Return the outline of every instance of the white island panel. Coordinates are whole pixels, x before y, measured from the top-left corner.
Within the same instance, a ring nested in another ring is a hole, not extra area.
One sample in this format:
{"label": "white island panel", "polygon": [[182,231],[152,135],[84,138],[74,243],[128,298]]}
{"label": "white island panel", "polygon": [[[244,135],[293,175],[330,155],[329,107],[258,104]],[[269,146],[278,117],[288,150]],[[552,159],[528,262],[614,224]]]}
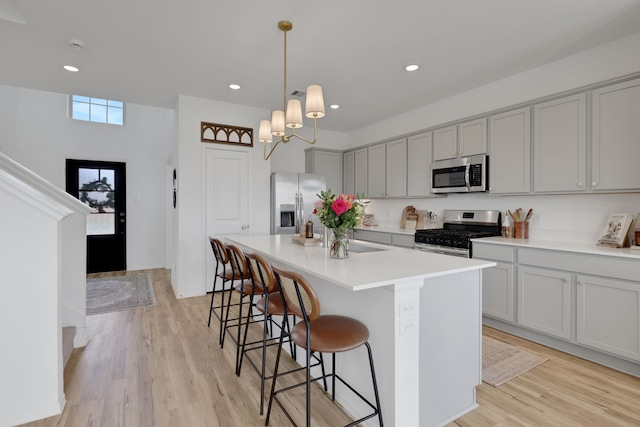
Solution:
{"label": "white island panel", "polygon": [[[291,242],[291,236],[257,236],[225,236],[226,240],[259,254],[276,264],[303,274],[312,284],[320,300],[322,314],[343,314],[359,319],[369,328],[385,425],[401,427],[431,427],[443,425],[476,407],[475,388],[481,380],[481,269],[496,265],[492,262],[467,259],[369,243],[355,242],[361,246],[384,249],[380,251],[360,253],[351,252],[348,259],[331,259],[324,247],[307,247]],[[365,349],[337,355],[337,372],[372,400],[371,380]],[[367,408],[349,393],[337,389],[336,399],[355,418],[367,412]],[[369,420],[362,425],[375,427],[377,420]]]}

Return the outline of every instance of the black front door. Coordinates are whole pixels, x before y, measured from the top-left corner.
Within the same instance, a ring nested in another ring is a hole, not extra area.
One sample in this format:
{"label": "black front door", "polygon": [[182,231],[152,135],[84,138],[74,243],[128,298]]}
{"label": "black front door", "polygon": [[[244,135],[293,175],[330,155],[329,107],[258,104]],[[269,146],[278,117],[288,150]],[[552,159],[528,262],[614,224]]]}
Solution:
{"label": "black front door", "polygon": [[87,216],[87,273],[114,271],[121,271],[126,270],[126,191],[125,163],[66,159],[66,191],[97,211]]}

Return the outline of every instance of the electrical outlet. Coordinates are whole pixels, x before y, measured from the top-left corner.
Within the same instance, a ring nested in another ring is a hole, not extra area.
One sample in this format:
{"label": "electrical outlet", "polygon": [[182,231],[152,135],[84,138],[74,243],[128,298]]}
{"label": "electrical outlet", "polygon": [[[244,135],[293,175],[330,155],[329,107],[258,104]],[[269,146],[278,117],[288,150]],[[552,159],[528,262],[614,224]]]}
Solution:
{"label": "electrical outlet", "polygon": [[399,317],[401,318],[410,316],[415,314],[417,310],[416,307],[417,303],[415,301],[411,300],[406,300],[408,301],[401,302],[399,306]]}
{"label": "electrical outlet", "polygon": [[417,322],[415,317],[412,317],[404,319],[400,322],[400,326],[399,335],[403,335],[415,333],[417,332]]}
{"label": "electrical outlet", "polygon": [[532,216],[532,224],[537,225],[541,223],[541,214],[539,213],[534,213]]}

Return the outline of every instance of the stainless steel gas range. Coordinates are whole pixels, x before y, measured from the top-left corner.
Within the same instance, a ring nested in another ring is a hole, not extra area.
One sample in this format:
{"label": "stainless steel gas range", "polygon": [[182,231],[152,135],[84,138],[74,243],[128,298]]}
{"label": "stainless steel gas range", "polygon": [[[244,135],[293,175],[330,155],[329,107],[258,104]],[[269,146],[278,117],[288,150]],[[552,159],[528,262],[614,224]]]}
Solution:
{"label": "stainless steel gas range", "polygon": [[415,237],[415,249],[430,252],[472,258],[472,243],[470,239],[484,237],[497,236],[501,235],[501,212],[490,210],[472,210],[468,211],[458,210],[445,210],[443,214],[443,228],[435,229],[424,229],[416,230]]}

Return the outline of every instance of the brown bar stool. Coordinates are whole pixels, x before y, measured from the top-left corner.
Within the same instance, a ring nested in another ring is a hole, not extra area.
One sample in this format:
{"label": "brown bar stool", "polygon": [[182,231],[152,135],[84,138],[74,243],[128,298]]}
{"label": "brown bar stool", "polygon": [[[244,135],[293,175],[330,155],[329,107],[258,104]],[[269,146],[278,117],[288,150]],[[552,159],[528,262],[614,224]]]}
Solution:
{"label": "brown bar stool", "polygon": [[[311,423],[310,386],[312,381],[325,380],[330,377],[332,381],[331,398],[335,401],[335,380],[337,379],[374,410],[373,412],[347,425],[354,426],[377,415],[381,427],[383,422],[371,347],[368,342],[369,332],[366,326],[361,322],[353,318],[339,315],[321,315],[319,302],[316,294],[309,282],[300,274],[282,269],[276,266],[272,267],[284,298],[286,312],[303,319],[291,329],[290,339],[297,345],[306,349],[306,381],[291,386],[276,390],[276,384],[283,339],[281,334],[265,425],[268,425],[273,401],[278,404],[292,424],[296,425],[294,421],[278,398],[278,394],[306,384],[306,426],[310,427]],[[350,351],[362,346],[366,346],[368,354],[375,400],[375,405],[373,404],[335,373],[335,353]],[[327,374],[323,371],[321,377],[311,378],[310,367],[311,353],[332,353],[332,372]]]}
{"label": "brown bar stool", "polygon": [[[289,322],[286,314],[282,295],[277,291],[278,287],[274,274],[268,262],[259,255],[245,251],[248,266],[253,284],[253,290],[261,288],[265,291],[264,296],[255,304],[255,308],[263,314],[262,321],[262,339],[247,343],[250,319],[247,315],[239,362],[235,373],[239,376],[241,371],[244,355],[248,352],[261,349],[262,353],[260,368],[247,354],[247,359],[251,365],[261,377],[261,385],[260,416],[264,411],[265,382],[273,377],[266,375],[266,350],[268,346],[277,345],[279,341],[279,335],[274,337],[273,330],[274,323],[272,316],[283,316],[282,324],[278,325],[284,335],[288,337],[289,333]],[[289,340],[291,354],[295,358],[295,345]]]}
{"label": "brown bar stool", "polygon": [[[221,322],[222,327],[220,343],[222,348],[224,345],[225,337],[227,329],[237,327],[237,333],[235,337],[231,335],[236,347],[236,373],[239,362],[241,340],[240,342],[243,313],[243,302],[245,298],[263,294],[265,292],[260,283],[253,284],[246,259],[243,251],[234,245],[227,245],[228,255],[232,273],[232,281],[239,280],[238,284],[234,286],[228,296],[224,322]],[[230,319],[229,314],[231,306],[238,306],[238,315]],[[233,292],[240,294],[239,303],[232,305],[231,301]],[[247,318],[253,318],[253,303],[250,299],[248,309]]]}
{"label": "brown bar stool", "polygon": [[[210,243],[216,262],[214,280],[211,298],[209,318],[208,321],[208,327],[210,327],[212,315],[215,315],[222,325],[224,317],[224,287],[226,282],[233,279],[231,270],[227,271],[227,267],[229,264],[228,252],[226,247],[223,242],[216,238],[210,237]],[[215,298],[217,290],[217,286],[218,279],[222,280],[221,288],[219,292],[221,292],[221,301],[219,305],[214,305]]]}

